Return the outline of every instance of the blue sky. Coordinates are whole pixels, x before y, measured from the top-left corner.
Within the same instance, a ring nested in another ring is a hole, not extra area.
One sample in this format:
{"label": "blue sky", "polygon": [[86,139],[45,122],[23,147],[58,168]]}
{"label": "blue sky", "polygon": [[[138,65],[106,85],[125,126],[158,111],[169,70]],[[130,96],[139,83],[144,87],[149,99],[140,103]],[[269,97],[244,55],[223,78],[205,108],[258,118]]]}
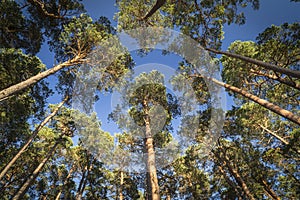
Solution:
{"label": "blue sky", "polygon": [[[246,24],[241,26],[234,25],[226,26],[224,28],[225,34],[225,38],[221,49],[226,50],[230,43],[236,40],[255,40],[256,36],[266,28],[272,25],[272,24],[279,25],[285,22],[299,22],[300,3],[290,2],[287,0],[261,0],[260,9],[255,11],[250,7],[242,10],[245,12],[246,20]],[[113,20],[114,13],[117,12],[117,8],[114,6],[115,2],[114,0],[82,0],[88,13],[95,20],[101,16],[106,16],[112,21],[112,25],[116,26],[117,22]],[[102,122],[102,129],[112,132],[119,132],[113,122],[108,123],[107,116],[111,111],[112,104],[111,95],[108,94],[101,97],[100,101],[96,105],[96,111],[100,114],[99,117]],[[137,66],[148,63],[157,63],[167,65],[176,68],[179,61],[181,61],[181,58],[173,55],[169,56],[161,56],[161,51],[154,51],[144,58],[134,57]],[[52,67],[54,63],[53,54],[50,53],[46,45],[44,45],[43,49],[38,55],[48,68]],[[61,100],[55,96],[50,99],[50,103],[57,103]],[[55,83],[56,81],[55,75],[47,79],[50,83]],[[230,99],[227,104],[231,104]]]}

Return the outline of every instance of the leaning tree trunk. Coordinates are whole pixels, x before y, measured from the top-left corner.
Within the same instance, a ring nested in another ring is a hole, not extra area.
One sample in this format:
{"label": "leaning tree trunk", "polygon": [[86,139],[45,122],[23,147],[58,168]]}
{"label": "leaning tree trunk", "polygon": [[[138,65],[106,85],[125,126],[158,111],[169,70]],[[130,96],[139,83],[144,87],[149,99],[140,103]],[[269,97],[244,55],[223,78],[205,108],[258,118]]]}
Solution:
{"label": "leaning tree trunk", "polygon": [[273,136],[280,141],[285,145],[288,146],[289,144],[290,143],[283,138],[278,135],[274,132],[259,124],[258,125],[258,126],[268,133]]}
{"label": "leaning tree trunk", "polygon": [[147,199],[152,200],[160,200],[159,189],[155,159],[155,153],[154,148],[153,141],[150,124],[150,117],[148,111],[149,111],[148,106],[146,101],[143,102],[143,106],[145,113],[145,120],[144,118],[145,124],[146,133],[145,135],[146,137],[144,141],[144,144],[147,157],[146,166],[147,164],[147,193],[149,198]]}
{"label": "leaning tree trunk", "polygon": [[277,81],[290,87],[293,87],[295,89],[300,90],[300,84],[298,84],[294,81],[290,79],[287,78],[289,77],[281,78],[280,76],[268,74],[265,73],[260,71],[256,71],[252,69],[250,69],[250,72],[256,75],[261,76]]}
{"label": "leaning tree trunk", "polygon": [[0,90],[0,102],[4,100],[10,96],[24,89],[29,87],[34,84],[51,75],[66,67],[81,63],[83,57],[82,55],[78,55],[72,59],[60,64],[59,64],[52,68],[42,72],[26,80],[2,90],[1,92]]}
{"label": "leaning tree trunk", "polygon": [[238,186],[232,181],[230,179],[227,175],[224,169],[222,168],[224,167],[223,164],[220,166],[218,166],[219,169],[223,176],[225,180],[235,192],[235,193],[238,198],[238,200],[242,200],[244,198],[241,195],[240,189],[239,186]]}
{"label": "leaning tree trunk", "polygon": [[[214,49],[209,48],[205,48],[206,50],[214,53],[219,54],[225,55],[230,57],[239,59],[247,62],[250,63],[258,65],[266,69],[285,74],[292,77],[299,78],[300,78],[300,71],[291,70],[286,68],[279,67],[279,66],[268,63],[258,60],[244,56],[237,54],[225,51],[221,51]],[[145,20],[149,18],[159,9],[164,5],[165,1],[166,0],[157,0],[156,4],[155,4],[145,16],[140,19]]]}
{"label": "leaning tree trunk", "polygon": [[[82,179],[81,177],[80,183],[78,187],[77,192],[75,198],[77,200],[81,200],[82,198],[83,193],[85,189],[87,181],[89,177],[90,171],[92,170],[94,161],[96,160],[94,159],[92,159],[90,165],[87,163],[83,172]],[[87,162],[89,162],[89,156],[87,159]]]}
{"label": "leaning tree trunk", "polygon": [[230,90],[235,93],[239,94],[247,98],[264,107],[281,116],[299,125],[300,125],[300,117],[287,110],[284,109],[274,104],[249,93],[246,91],[231,85],[224,83],[213,78],[208,77],[204,77],[209,80],[210,80],[219,85],[224,87],[225,88]]}
{"label": "leaning tree trunk", "polygon": [[262,185],[264,189],[273,200],[280,200],[280,199],[275,192],[268,184],[266,180],[262,179],[261,180],[261,185]]}
{"label": "leaning tree trunk", "polygon": [[34,171],[26,181],[16,193],[12,199],[13,200],[19,200],[23,199],[24,196],[29,187],[30,187],[39,174],[43,168],[44,166],[51,157],[53,154],[56,148],[60,142],[60,141],[61,136],[52,147],[49,152],[48,152],[46,156]]}
{"label": "leaning tree trunk", "polygon": [[258,60],[252,58],[237,54],[225,51],[221,51],[209,48],[205,48],[206,50],[214,53],[219,54],[225,55],[230,57],[239,59],[244,61],[250,63],[260,66],[266,69],[285,74],[292,77],[299,78],[300,78],[300,71],[293,70],[285,68],[279,67],[279,66],[268,63]]}
{"label": "leaning tree trunk", "polygon": [[63,183],[62,188],[61,188],[56,196],[55,200],[59,200],[61,195],[63,191],[63,187],[67,184],[72,174],[75,169],[75,163],[73,163],[71,168],[69,172],[68,173],[68,174]]}
{"label": "leaning tree trunk", "polygon": [[82,190],[81,188],[83,187],[86,177],[87,170],[87,166],[86,165],[82,174],[81,180],[80,180],[78,188],[76,194],[75,198],[76,200],[80,200],[82,196],[81,192]]}
{"label": "leaning tree trunk", "polygon": [[33,140],[38,134],[41,129],[56,115],[59,110],[68,99],[70,97],[66,96],[62,102],[57,106],[49,116],[45,118],[43,122],[41,122],[37,128],[33,131],[31,135],[27,141],[14,157],[12,159],[1,172],[0,175],[0,181],[3,177],[11,167],[17,160],[31,143]]}
{"label": "leaning tree trunk", "polygon": [[218,153],[215,153],[215,155],[219,161],[220,161],[222,166],[226,166],[229,171],[229,173],[233,176],[235,180],[244,192],[247,197],[251,200],[255,200],[254,196],[253,195],[249,189],[246,183],[243,179],[242,177],[237,170],[232,167],[229,161],[226,157],[222,158]]}

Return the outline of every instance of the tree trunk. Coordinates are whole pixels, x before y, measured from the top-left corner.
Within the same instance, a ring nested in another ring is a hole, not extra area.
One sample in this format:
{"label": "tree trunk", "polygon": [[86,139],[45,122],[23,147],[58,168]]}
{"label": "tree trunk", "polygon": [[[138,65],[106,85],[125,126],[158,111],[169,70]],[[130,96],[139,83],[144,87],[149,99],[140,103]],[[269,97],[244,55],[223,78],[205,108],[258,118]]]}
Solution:
{"label": "tree trunk", "polygon": [[295,82],[286,78],[282,78],[278,76],[264,73],[260,71],[256,71],[252,69],[250,69],[250,73],[251,72],[256,75],[261,76],[267,77],[268,78],[279,82],[286,85],[294,88],[295,89],[300,90],[300,84],[298,84]]}
{"label": "tree trunk", "polygon": [[159,192],[159,188],[157,174],[155,163],[155,154],[153,144],[153,138],[146,138],[145,140],[145,144],[147,156],[147,192],[149,195],[149,199],[152,200],[158,200],[160,199]]}
{"label": "tree trunk", "polygon": [[[93,159],[90,165],[88,164],[85,167],[85,171],[84,169],[83,175],[80,181],[79,187],[78,187],[76,196],[75,197],[76,200],[81,200],[82,196],[86,186],[87,180],[91,170],[92,170],[93,166],[93,164],[94,160]],[[89,162],[89,157],[87,161],[88,162]]]}
{"label": "tree trunk", "polygon": [[277,195],[267,183],[266,180],[262,179],[261,182],[261,183],[264,188],[264,189],[269,195],[273,200],[280,200],[280,199]]}
{"label": "tree trunk", "polygon": [[[279,140],[284,144],[287,146],[288,146],[291,144],[283,138],[278,135],[274,132],[259,124],[257,125],[260,127],[271,135],[275,137],[275,138]],[[300,152],[297,148],[293,147],[290,148],[296,152],[296,153],[300,154]]]}
{"label": "tree trunk", "polygon": [[234,189],[236,196],[237,194],[238,200],[242,200],[244,198],[241,195],[239,186],[238,186],[232,181],[228,178],[224,169],[223,170],[224,165],[222,163],[222,166],[218,166],[219,169],[221,173],[222,173],[225,180],[230,186],[230,187]]}
{"label": "tree trunk", "polygon": [[225,51],[221,51],[209,48],[205,48],[206,50],[214,53],[219,54],[225,55],[230,57],[239,59],[244,61],[250,63],[260,66],[266,69],[285,74],[292,77],[299,78],[300,78],[300,71],[293,70],[286,68],[279,67],[279,66],[268,63],[258,60],[244,56],[237,54]]}
{"label": "tree trunk", "polygon": [[82,55],[79,55],[74,58],[63,63],[59,64],[52,68],[42,72],[28,79],[17,84],[11,86],[1,91],[0,92],[0,102],[5,99],[14,94],[26,88],[27,88],[36,83],[52,74],[53,74],[66,67],[81,63],[82,61]]}
{"label": "tree trunk", "polygon": [[53,154],[57,146],[60,142],[60,140],[59,138],[47,154],[46,156],[34,171],[26,181],[17,192],[12,199],[13,200],[19,200],[23,199],[23,197],[28,189],[32,184],[33,182],[37,177],[43,168],[44,166],[51,157]]}
{"label": "tree trunk", "polygon": [[167,193],[166,200],[171,200],[171,196],[172,195],[168,194]]}
{"label": "tree trunk", "polygon": [[7,172],[10,168],[17,160],[22,154],[30,144],[37,135],[42,128],[56,115],[59,110],[68,99],[70,97],[66,96],[62,102],[57,106],[49,116],[45,118],[43,122],[41,122],[37,128],[33,131],[31,135],[27,141],[14,157],[12,159],[1,172],[0,175],[0,181],[3,177]]}
{"label": "tree trunk", "polygon": [[85,180],[87,168],[87,165],[84,170],[80,181],[79,184],[76,194],[75,198],[76,200],[80,200],[82,196],[81,191],[82,191],[81,189],[83,186]]}
{"label": "tree trunk", "polygon": [[148,199],[151,200],[160,200],[159,189],[155,159],[155,153],[154,148],[153,141],[150,124],[149,107],[148,109],[147,101],[143,101],[143,107],[145,114],[145,120],[144,118],[145,123],[145,127],[146,131],[145,135],[146,137],[144,141],[145,150],[146,150],[147,159],[146,163],[147,167],[147,189]]}
{"label": "tree trunk", "polygon": [[120,181],[119,192],[118,190],[119,195],[117,196],[119,196],[119,200],[123,200],[123,192],[124,178],[124,172],[122,171],[120,171]]}
{"label": "tree trunk", "polygon": [[212,81],[217,84],[221,86],[245,97],[266,108],[283,117],[299,125],[300,125],[300,117],[287,110],[283,109],[280,107],[276,105],[249,93],[246,91],[230,85],[209,77],[204,77],[207,79]]}
{"label": "tree trunk", "polygon": [[[66,178],[63,183],[62,187],[64,187],[67,183],[73,172],[75,168],[75,164],[73,164]],[[62,193],[63,189],[61,188],[56,196],[55,200],[59,200]]]}
{"label": "tree trunk", "polygon": [[[225,51],[221,51],[214,49],[209,48],[205,48],[206,50],[214,53],[219,54],[225,55],[230,57],[239,59],[245,61],[249,63],[255,64],[265,68],[265,69],[272,70],[276,72],[282,73],[292,77],[299,78],[300,78],[300,71],[297,71],[285,68],[279,67],[279,66],[268,63],[258,60],[244,56],[237,54]],[[147,19],[150,17],[161,7],[164,5],[165,1],[166,0],[157,0],[156,4],[152,7],[150,11],[142,18],[140,19],[143,20]]]}
{"label": "tree trunk", "polygon": [[242,189],[247,197],[251,200],[255,200],[254,196],[252,194],[249,189],[247,185],[242,178],[240,174],[239,174],[237,170],[232,167],[229,161],[226,157],[222,158],[221,157],[221,156],[216,153],[215,154],[218,159],[219,159],[222,164],[220,164],[226,166],[229,171],[229,172],[234,178],[238,184]]}

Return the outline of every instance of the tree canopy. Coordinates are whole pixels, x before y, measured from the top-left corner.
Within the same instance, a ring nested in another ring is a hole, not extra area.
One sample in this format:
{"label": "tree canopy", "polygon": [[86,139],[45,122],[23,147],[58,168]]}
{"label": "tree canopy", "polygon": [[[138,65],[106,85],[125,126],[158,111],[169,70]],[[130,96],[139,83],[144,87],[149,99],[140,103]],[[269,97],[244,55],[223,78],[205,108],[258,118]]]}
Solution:
{"label": "tree canopy", "polygon": [[[22,200],[27,199],[87,199],[147,199],[151,200],[192,199],[300,199],[300,28],[299,19],[278,24],[269,24],[251,40],[234,39],[227,47],[222,46],[232,25],[247,26],[247,14],[260,8],[260,0],[191,0],[116,0],[116,12],[113,20],[104,15],[96,19],[85,7],[87,3],[80,0],[25,0],[19,1],[1,0],[0,7],[0,199]],[[138,66],[141,60],[148,62],[147,57],[153,55],[157,56],[150,64]],[[169,58],[172,66],[167,67],[157,64]],[[299,0],[289,0],[286,4],[299,5]],[[174,65],[178,55],[183,57]],[[170,30],[180,33],[175,37]]]}

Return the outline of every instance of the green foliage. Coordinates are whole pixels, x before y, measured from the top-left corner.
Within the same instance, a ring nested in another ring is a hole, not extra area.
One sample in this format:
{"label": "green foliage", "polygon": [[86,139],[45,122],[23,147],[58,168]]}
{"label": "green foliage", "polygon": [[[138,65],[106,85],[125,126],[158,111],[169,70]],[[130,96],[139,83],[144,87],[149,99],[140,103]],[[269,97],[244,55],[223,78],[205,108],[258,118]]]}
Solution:
{"label": "green foliage", "polygon": [[[47,68],[36,55],[46,40],[59,63],[80,55],[84,62],[61,70],[59,75],[58,94],[71,95],[71,103],[81,103],[78,110],[71,110],[68,103],[39,131],[37,136],[21,156],[0,181],[0,199],[11,199],[20,186],[25,182],[55,144],[59,144],[22,199],[120,199],[122,193],[123,199],[146,199],[146,174],[125,171],[132,166],[140,164],[145,153],[145,145],[146,123],[150,126],[154,147],[156,156],[157,172],[161,199],[248,199],[247,190],[256,199],[269,199],[271,193],[281,199],[300,199],[299,162],[300,131],[299,127],[272,113],[267,109],[233,93],[236,103],[226,116],[226,121],[218,141],[218,146],[212,151],[206,148],[205,138],[209,133],[212,106],[215,100],[209,89],[205,78],[195,74],[194,68],[186,61],[179,64],[178,73],[171,81],[176,91],[184,91],[185,104],[184,111],[179,105],[179,98],[170,94],[165,86],[163,75],[156,71],[141,74],[132,81],[130,72],[134,65],[134,60],[115,35],[116,30],[105,16],[95,21],[85,12],[83,5],[80,0],[29,0],[24,2],[4,0],[0,3],[0,86],[1,90],[27,79],[42,72]],[[137,31],[130,35],[141,43],[143,47],[169,38],[157,38],[164,27],[176,29],[193,38],[203,46],[219,48],[224,36],[223,25],[235,23],[241,25],[245,23],[245,17],[241,9],[251,4],[255,10],[259,5],[259,0],[245,0],[217,1],[205,0],[189,1],[185,0],[177,1],[169,0],[148,19],[142,19],[153,6],[157,0],[117,0],[118,11],[116,15],[119,31],[149,26],[158,26],[157,32]],[[4,168],[27,140],[34,129],[57,105],[51,104],[47,110],[46,103],[51,92],[46,81],[41,81],[33,86],[16,93],[0,102],[0,171]],[[221,59],[223,65],[222,74],[225,82],[278,105],[299,115],[299,80],[240,60],[224,56]],[[228,51],[294,70],[299,70],[300,27],[298,22],[290,24],[286,23],[279,26],[272,25],[259,34],[255,41],[235,41],[229,46]],[[96,113],[90,111],[100,92],[110,92],[114,86],[121,92],[123,101],[110,116],[124,132],[114,135],[101,129],[101,124]],[[179,144],[186,148],[184,154],[180,155],[176,152],[177,159],[162,166],[160,162],[167,162],[168,156],[164,150],[171,145],[176,146],[178,137],[185,138],[184,142]],[[174,119],[180,115],[184,116],[179,125]],[[110,164],[113,159],[118,167],[112,170]],[[197,111],[192,107],[196,101]],[[147,53],[149,48],[140,50]],[[177,132],[175,138],[171,133]],[[190,83],[190,88],[184,83]],[[173,126],[179,130],[172,130]],[[59,98],[55,96],[51,100]]]}
{"label": "green foliage", "polygon": [[134,63],[129,53],[120,43],[119,39],[113,35],[115,32],[108,19],[104,17],[100,17],[97,21],[93,21],[87,14],[82,14],[78,17],[74,17],[69,23],[64,26],[59,38],[59,43],[55,44],[56,57],[60,61],[71,59],[77,56],[82,56],[86,61],[66,70],[60,72],[58,90],[63,93],[67,91],[78,95],[78,99],[82,98],[80,104],[86,104],[90,103],[88,92],[85,88],[96,89],[100,91],[111,91],[112,88],[121,82],[123,78],[130,70],[133,67]]}
{"label": "green foliage", "polygon": [[[29,125],[27,121],[31,116],[40,117],[43,115],[43,107],[45,106],[46,100],[51,91],[48,88],[46,83],[43,81],[38,84],[20,93],[10,97],[6,100],[0,102],[1,105],[0,110],[1,115],[0,122],[0,128],[2,140],[1,141],[1,147],[3,154],[8,146],[17,144],[19,140],[23,138],[29,131]],[[24,54],[21,50],[11,49],[6,49],[2,48],[0,51],[0,89],[6,88],[38,73],[44,70],[46,68],[37,57]]]}
{"label": "green foliage", "polygon": [[[150,125],[154,135],[155,134],[165,130],[167,131],[171,129],[170,124],[172,117],[176,117],[181,112],[177,103],[173,98],[171,94],[167,94],[166,88],[164,85],[164,76],[157,71],[151,71],[149,74],[143,73],[136,77],[132,83],[129,83],[125,90],[123,96],[124,106],[129,106],[129,116],[133,119],[133,123],[140,127],[140,128],[145,126],[145,117],[147,114],[150,118]],[[131,123],[119,112],[123,111],[117,108],[111,115],[111,118],[117,122],[120,128],[125,128],[130,132],[139,127],[131,127],[126,122]],[[119,107],[121,109],[125,108]]]}
{"label": "green foliage", "polygon": [[[101,24],[101,19],[97,22],[93,23],[92,18],[85,14],[81,14],[80,17],[74,17],[68,24],[64,25],[64,30],[60,36],[60,45],[55,47],[57,51],[56,54],[59,55],[66,56],[67,58],[71,58],[82,54],[86,56],[90,53],[95,46],[100,45],[101,41],[108,37],[109,32],[110,24],[104,24],[106,23]],[[108,20],[106,18],[104,22]]]}
{"label": "green foliage", "polygon": [[9,0],[4,0],[0,2],[0,16],[1,20],[0,25],[0,48],[13,48],[17,49],[21,48],[25,50],[26,53],[36,54],[40,49],[43,39],[41,32],[39,24],[34,23],[31,19],[25,17],[22,12],[21,6],[17,2]]}
{"label": "green foliage", "polygon": [[[229,84],[243,89],[249,91],[253,94],[281,106],[282,108],[291,109],[298,109],[299,88],[295,88],[299,81],[282,74],[268,70],[263,69],[253,64],[243,61],[225,56],[222,56],[221,60],[224,67],[222,71],[223,79]],[[281,67],[288,68],[295,70],[299,69],[299,65],[298,61],[300,44],[299,41],[299,23],[289,24],[286,23],[280,26],[272,26],[259,34],[257,43],[250,41],[234,41],[227,50],[231,52],[275,64]],[[245,101],[242,97],[237,97],[243,101]],[[285,102],[280,100],[285,97]]]}
{"label": "green foliage", "polygon": [[55,51],[55,47],[59,41],[59,37],[62,30],[63,25],[67,24],[73,17],[77,17],[81,14],[85,12],[83,5],[80,0],[66,0],[62,1],[48,0],[40,1],[30,0],[28,5],[23,8],[25,17],[29,15],[34,24],[38,25],[39,29],[42,31],[43,35],[50,46],[50,49]]}
{"label": "green foliage", "polygon": [[104,159],[105,161],[109,160],[110,155],[113,151],[113,146],[114,140],[110,133],[103,131],[100,127],[100,122],[97,117],[96,113],[92,113],[90,116],[75,110],[76,111],[72,111],[71,117],[72,116],[73,123],[76,129],[76,133],[79,137],[85,147],[89,149],[89,151],[101,160]]}
{"label": "green foliage", "polygon": [[119,11],[116,17],[119,22],[119,29],[130,29],[137,28],[140,26],[160,26],[174,28],[179,28],[181,32],[192,37],[204,46],[209,46],[220,47],[220,42],[223,38],[224,34],[223,30],[223,26],[225,23],[229,24],[233,23],[240,24],[245,24],[245,17],[243,13],[238,12],[238,7],[245,7],[250,3],[254,9],[258,9],[259,5],[259,0],[243,1],[238,0],[230,1],[209,1],[205,0],[195,1],[190,1],[184,0],[179,2],[168,0],[165,5],[146,21],[139,20],[151,9],[155,2],[154,0],[143,2],[135,0],[117,0]]}
{"label": "green foliage", "polygon": [[260,33],[256,39],[259,46],[260,58],[263,58],[263,60],[266,60],[279,66],[296,70],[300,70],[299,58],[300,48],[300,23],[290,23],[292,24],[285,23],[279,26],[272,25],[271,27],[267,28],[261,33]]}

